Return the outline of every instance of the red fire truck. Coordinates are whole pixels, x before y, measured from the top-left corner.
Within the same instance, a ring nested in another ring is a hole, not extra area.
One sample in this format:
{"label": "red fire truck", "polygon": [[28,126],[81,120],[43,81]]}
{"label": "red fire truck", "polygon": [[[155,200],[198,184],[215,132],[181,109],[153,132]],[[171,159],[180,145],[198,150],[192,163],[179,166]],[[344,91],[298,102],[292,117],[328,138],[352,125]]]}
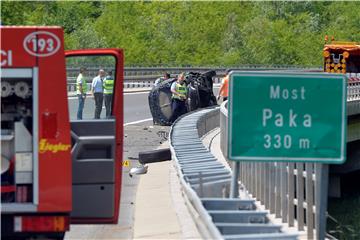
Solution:
{"label": "red fire truck", "polygon": [[[72,223],[117,223],[119,211],[122,165],[123,143],[123,51],[119,49],[100,49],[64,51],[63,30],[59,27],[1,27],[1,180],[1,238],[44,238],[61,239]],[[65,58],[110,56],[115,59],[115,78],[111,117],[107,119],[93,120],[70,120],[69,115]]]}

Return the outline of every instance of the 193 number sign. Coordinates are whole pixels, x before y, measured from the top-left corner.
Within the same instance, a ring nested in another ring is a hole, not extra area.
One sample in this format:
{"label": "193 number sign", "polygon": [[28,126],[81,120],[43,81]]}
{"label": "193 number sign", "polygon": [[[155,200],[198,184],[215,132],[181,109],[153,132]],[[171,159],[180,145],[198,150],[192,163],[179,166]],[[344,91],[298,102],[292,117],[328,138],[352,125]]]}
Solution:
{"label": "193 number sign", "polygon": [[24,48],[28,53],[34,56],[43,57],[51,56],[52,55],[56,53],[59,49],[61,44],[59,38],[54,34],[50,32],[44,31],[37,31],[27,35],[23,42]]}

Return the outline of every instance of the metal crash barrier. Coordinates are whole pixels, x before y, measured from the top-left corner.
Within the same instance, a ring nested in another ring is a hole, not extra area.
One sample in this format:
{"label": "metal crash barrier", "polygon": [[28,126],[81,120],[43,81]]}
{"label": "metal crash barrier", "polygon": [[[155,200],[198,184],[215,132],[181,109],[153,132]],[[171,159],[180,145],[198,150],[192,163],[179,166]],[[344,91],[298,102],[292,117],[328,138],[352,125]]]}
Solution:
{"label": "metal crash barrier", "polygon": [[229,198],[229,190],[231,179],[231,171],[218,161],[202,143],[201,137],[210,131],[219,126],[219,107],[203,109],[184,116],[177,120],[173,125],[170,132],[170,147],[175,166],[179,177],[187,206],[203,238],[208,239],[297,239],[297,234],[283,233],[281,224],[275,224],[269,221],[268,212],[257,209],[254,199]]}
{"label": "metal crash barrier", "polygon": [[[124,78],[124,88],[150,88],[154,86],[154,83],[157,78],[162,76],[166,72],[177,75],[182,72],[203,72],[211,70],[215,70],[217,74],[213,79],[215,84],[219,84],[225,73],[226,69],[223,67],[125,67]],[[267,65],[241,65],[231,69],[237,69],[245,71],[278,70],[287,71],[285,70],[300,71],[308,71],[312,72],[321,71],[320,68],[313,67],[311,68],[302,66],[274,65],[269,66]],[[76,78],[79,71],[79,67],[68,67],[67,70],[69,76],[67,80],[68,84],[67,86],[68,92],[76,91]],[[99,69],[99,67],[95,66],[87,66],[89,76],[96,76]],[[110,69],[113,67],[101,66],[106,69]]]}

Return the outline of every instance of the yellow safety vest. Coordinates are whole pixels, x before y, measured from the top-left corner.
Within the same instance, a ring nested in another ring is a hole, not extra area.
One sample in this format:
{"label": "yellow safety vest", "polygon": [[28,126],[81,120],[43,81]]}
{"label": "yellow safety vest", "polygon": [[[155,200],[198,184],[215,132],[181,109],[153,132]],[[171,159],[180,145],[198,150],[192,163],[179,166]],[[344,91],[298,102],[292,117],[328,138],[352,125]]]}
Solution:
{"label": "yellow safety vest", "polygon": [[113,94],[114,82],[114,80],[110,77],[106,77],[104,81],[103,82],[103,90],[104,94]]}
{"label": "yellow safety vest", "polygon": [[[175,91],[181,95],[181,96],[186,97],[187,93],[187,89],[186,84],[180,85],[182,84],[176,83],[176,86]],[[172,98],[181,100],[185,100],[179,96],[175,94],[174,95],[173,93]]]}
{"label": "yellow safety vest", "polygon": [[[82,74],[79,74],[78,79],[80,76],[81,80],[82,90],[83,94],[86,94],[88,89],[87,88],[87,84],[85,79]],[[76,80],[76,84],[77,94],[81,94],[80,89],[80,85],[78,81],[79,80]]]}

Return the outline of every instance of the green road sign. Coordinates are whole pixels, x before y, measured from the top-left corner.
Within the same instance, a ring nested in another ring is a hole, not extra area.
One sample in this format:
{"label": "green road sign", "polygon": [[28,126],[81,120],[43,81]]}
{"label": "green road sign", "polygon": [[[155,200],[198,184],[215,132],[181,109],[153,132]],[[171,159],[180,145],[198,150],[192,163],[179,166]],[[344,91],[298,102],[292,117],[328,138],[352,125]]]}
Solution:
{"label": "green road sign", "polygon": [[332,74],[259,72],[231,72],[230,77],[230,91],[228,108],[229,116],[229,130],[228,135],[229,139],[228,156],[229,160],[268,161],[288,161],[334,163],[341,163],[345,162],[346,134],[346,75]]}

